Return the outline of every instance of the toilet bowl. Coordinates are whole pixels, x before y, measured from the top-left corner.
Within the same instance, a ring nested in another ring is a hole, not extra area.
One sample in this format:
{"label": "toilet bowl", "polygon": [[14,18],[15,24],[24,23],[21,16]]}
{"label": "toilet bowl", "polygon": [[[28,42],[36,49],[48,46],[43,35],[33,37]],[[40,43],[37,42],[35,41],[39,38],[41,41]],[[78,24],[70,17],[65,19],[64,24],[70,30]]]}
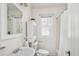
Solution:
{"label": "toilet bowl", "polygon": [[37,52],[37,56],[48,56],[49,55],[49,51],[42,49],[38,49]]}

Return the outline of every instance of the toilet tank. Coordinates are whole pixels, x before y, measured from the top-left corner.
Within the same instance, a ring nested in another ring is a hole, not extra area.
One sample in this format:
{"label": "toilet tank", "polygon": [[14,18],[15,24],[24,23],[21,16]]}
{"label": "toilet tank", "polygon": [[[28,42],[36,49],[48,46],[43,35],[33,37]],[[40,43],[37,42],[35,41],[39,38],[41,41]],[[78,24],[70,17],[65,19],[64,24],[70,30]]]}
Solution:
{"label": "toilet tank", "polygon": [[29,47],[29,44],[27,40],[24,45],[25,47]]}
{"label": "toilet tank", "polygon": [[33,41],[32,47],[36,50],[38,49],[38,42],[37,39],[34,43]]}

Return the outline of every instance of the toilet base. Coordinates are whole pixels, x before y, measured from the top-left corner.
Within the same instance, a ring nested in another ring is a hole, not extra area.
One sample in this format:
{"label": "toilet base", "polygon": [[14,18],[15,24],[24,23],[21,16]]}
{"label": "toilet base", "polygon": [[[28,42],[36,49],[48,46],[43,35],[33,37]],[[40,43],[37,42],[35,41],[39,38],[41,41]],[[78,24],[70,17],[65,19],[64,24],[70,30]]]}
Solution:
{"label": "toilet base", "polygon": [[36,52],[36,55],[39,56],[49,56],[49,52],[46,50],[42,49],[38,49]]}

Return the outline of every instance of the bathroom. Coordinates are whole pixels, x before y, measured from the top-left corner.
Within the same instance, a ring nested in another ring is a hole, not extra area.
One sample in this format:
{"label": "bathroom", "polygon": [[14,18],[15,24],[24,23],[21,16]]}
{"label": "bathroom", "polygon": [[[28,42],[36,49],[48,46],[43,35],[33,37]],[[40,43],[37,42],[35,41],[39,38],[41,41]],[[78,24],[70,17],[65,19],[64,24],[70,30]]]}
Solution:
{"label": "bathroom", "polygon": [[[77,40],[79,36],[78,35],[78,21],[77,19],[79,18],[78,15],[79,9],[75,6],[79,6],[79,4],[71,3],[0,3],[0,56],[71,56],[69,55],[74,56],[79,55],[78,51],[79,47],[77,47],[78,43],[78,40]],[[75,16],[76,15],[78,16]],[[76,20],[73,20],[74,19]]]}

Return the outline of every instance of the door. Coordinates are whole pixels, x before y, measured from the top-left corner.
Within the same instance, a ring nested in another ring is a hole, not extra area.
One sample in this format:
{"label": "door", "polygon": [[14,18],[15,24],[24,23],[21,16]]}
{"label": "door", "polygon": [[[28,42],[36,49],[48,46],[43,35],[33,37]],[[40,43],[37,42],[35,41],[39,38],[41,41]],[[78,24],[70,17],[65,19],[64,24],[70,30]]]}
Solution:
{"label": "door", "polygon": [[58,39],[59,29],[59,21],[55,19],[57,18],[50,16],[41,16],[38,23],[38,38],[39,44],[38,45],[40,46],[38,47],[49,51],[50,53],[50,55],[56,55],[56,52],[58,48],[58,43],[59,37]]}

